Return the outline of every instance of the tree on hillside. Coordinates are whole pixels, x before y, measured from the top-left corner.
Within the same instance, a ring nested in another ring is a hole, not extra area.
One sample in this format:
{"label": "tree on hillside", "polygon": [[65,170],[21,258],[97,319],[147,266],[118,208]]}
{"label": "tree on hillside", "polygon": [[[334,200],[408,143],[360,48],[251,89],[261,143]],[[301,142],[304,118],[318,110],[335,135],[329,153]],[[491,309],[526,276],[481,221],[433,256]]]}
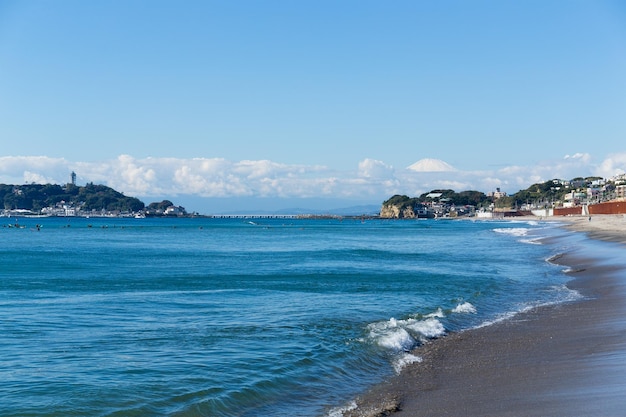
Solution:
{"label": "tree on hillside", "polygon": [[458,193],[456,198],[454,202],[457,205],[469,205],[478,207],[489,200],[487,196],[483,193],[478,191],[463,191]]}
{"label": "tree on hillside", "polygon": [[401,209],[412,207],[416,206],[420,202],[418,198],[411,198],[405,195],[394,195],[389,199],[384,202],[383,201],[383,205],[388,206],[397,206]]}
{"label": "tree on hillside", "polygon": [[153,202],[149,204],[146,208],[149,212],[158,213],[160,213],[164,212],[167,208],[174,206],[174,204],[169,200],[163,200],[160,202]]}
{"label": "tree on hillside", "polygon": [[[468,205],[477,206],[489,200],[488,198],[484,193],[477,191],[464,191],[460,193],[456,193],[454,190],[448,189],[435,189],[427,193],[423,193],[419,198],[421,202],[426,202],[437,201],[460,206]],[[437,197],[430,197],[433,195],[437,195],[441,195]]]}

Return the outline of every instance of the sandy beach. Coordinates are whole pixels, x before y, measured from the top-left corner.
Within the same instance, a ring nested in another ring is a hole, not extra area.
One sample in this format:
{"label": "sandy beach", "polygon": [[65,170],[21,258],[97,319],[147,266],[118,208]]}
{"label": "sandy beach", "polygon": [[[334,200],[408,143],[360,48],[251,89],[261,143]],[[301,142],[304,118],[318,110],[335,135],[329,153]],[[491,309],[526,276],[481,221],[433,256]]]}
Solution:
{"label": "sandy beach", "polygon": [[607,241],[613,251],[602,260],[602,249],[591,254],[574,251],[559,258],[557,263],[570,267],[571,280],[567,286],[580,292],[583,298],[574,302],[538,308],[493,325],[449,335],[419,347],[413,352],[424,360],[407,368],[401,374],[379,385],[357,400],[357,408],[344,413],[344,417],[408,416],[623,416],[626,409],[626,253],[621,252],[626,244],[626,217],[622,215],[599,215],[591,217],[544,218],[539,221],[559,221],[567,229],[587,234],[590,239]]}
{"label": "sandy beach", "polygon": [[594,215],[596,216],[584,217],[577,216],[575,217],[569,217],[557,218],[557,220],[563,221],[568,223],[566,227],[573,230],[587,233],[590,238],[595,239],[621,243],[626,244],[626,215]]}

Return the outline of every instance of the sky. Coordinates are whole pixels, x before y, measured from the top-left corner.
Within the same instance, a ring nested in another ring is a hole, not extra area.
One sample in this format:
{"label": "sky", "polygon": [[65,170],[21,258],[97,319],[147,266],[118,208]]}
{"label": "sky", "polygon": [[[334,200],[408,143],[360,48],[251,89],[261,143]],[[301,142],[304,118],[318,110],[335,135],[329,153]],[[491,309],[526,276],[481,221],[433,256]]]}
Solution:
{"label": "sky", "polygon": [[592,176],[607,178],[626,172],[626,3],[618,0],[438,1],[301,0],[181,1],[0,0],[0,183],[67,183],[73,170],[79,185],[91,182],[110,186],[147,203],[165,198],[200,213],[288,207],[329,208],[362,204],[378,204],[395,194],[414,196],[436,189],[516,192],[540,181]]}

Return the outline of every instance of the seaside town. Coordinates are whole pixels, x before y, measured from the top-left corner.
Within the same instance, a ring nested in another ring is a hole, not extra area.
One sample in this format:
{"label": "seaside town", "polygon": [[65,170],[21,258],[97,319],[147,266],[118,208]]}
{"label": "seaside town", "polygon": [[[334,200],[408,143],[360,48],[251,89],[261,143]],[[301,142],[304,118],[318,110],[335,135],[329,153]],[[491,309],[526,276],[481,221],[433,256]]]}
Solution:
{"label": "seaside town", "polygon": [[42,184],[12,185],[0,184],[0,199],[3,203],[3,208],[0,212],[0,216],[11,217],[124,217],[144,218],[148,216],[159,217],[178,217],[192,215],[196,213],[187,213],[184,207],[175,205],[169,200],[151,203],[146,206],[143,202],[136,198],[127,196],[107,186],[90,183],[83,186],[76,185],[76,173],[72,172],[70,176],[70,182],[63,186],[50,184]]}
{"label": "seaside town", "polygon": [[[465,191],[458,193],[452,190],[433,190],[418,197],[395,195],[383,203],[379,212],[358,214],[360,216],[406,219],[417,218],[451,218],[462,217],[495,218],[533,215],[540,217],[626,213],[626,173],[607,179],[593,177],[564,180],[555,179],[533,185],[512,195],[497,189],[492,192]],[[133,197],[128,197],[106,186],[89,184],[83,187],[76,185],[76,175],[73,171],[70,176],[70,182],[65,185],[0,185],[0,197],[4,203],[0,215],[7,217],[23,216],[54,217],[176,217],[199,216],[196,212],[188,213],[183,206],[178,206],[167,200],[146,204]],[[338,215],[311,214],[279,215],[283,217],[346,217]],[[265,217],[280,216],[266,214]]]}
{"label": "seaside town", "polygon": [[467,216],[481,218],[499,218],[534,215],[539,217],[605,214],[619,214],[626,213],[626,173],[607,179],[597,177],[583,178],[576,178],[568,181],[555,179],[533,185],[510,196],[499,189],[487,194],[470,191],[456,193],[451,190],[435,190],[415,198],[397,195],[383,203],[380,213],[380,218],[442,218]]}

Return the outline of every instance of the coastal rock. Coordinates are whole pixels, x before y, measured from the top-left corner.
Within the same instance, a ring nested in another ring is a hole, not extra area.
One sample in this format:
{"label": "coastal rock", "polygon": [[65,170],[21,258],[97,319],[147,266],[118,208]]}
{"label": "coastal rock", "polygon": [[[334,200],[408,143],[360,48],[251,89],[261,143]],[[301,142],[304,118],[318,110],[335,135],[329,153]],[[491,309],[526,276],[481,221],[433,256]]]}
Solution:
{"label": "coastal rock", "polygon": [[403,207],[396,205],[383,205],[380,212],[380,218],[394,218],[398,219],[403,218],[410,218],[408,219],[416,218],[416,215],[412,207]]}
{"label": "coastal rock", "polygon": [[419,210],[422,205],[417,199],[399,195],[396,195],[383,203],[380,212],[380,218],[397,219],[413,219],[419,217]]}

